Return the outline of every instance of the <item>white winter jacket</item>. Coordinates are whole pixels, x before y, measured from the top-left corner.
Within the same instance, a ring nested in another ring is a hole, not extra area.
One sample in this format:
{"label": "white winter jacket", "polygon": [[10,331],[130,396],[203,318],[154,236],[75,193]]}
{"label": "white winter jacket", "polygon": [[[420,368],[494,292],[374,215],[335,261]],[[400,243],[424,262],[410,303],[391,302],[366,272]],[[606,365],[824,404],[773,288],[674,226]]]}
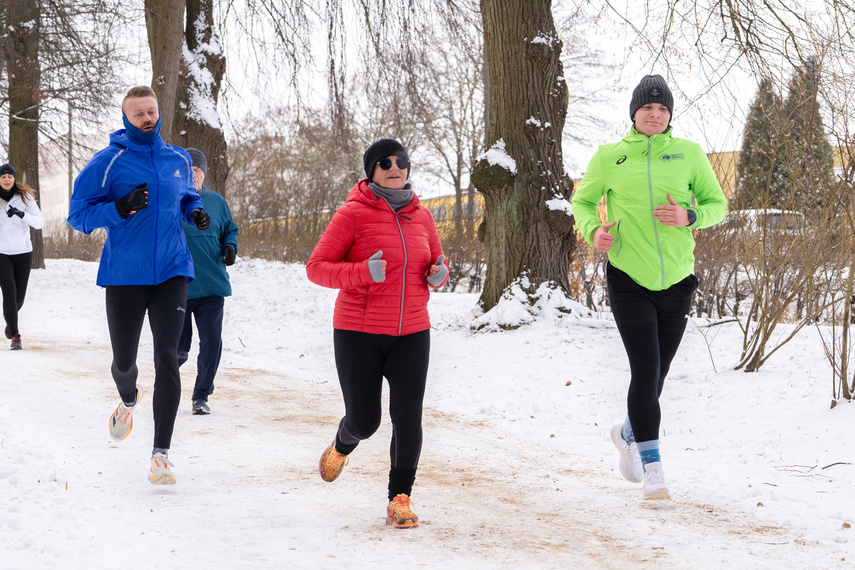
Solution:
{"label": "white winter jacket", "polygon": [[[16,192],[9,201],[0,199],[0,208],[2,212],[0,216],[0,254],[11,255],[23,254],[32,251],[32,245],[29,228],[40,229],[44,226],[43,216],[34,200],[23,201],[21,194]],[[15,215],[8,217],[8,211],[10,205],[25,213],[23,219]]]}

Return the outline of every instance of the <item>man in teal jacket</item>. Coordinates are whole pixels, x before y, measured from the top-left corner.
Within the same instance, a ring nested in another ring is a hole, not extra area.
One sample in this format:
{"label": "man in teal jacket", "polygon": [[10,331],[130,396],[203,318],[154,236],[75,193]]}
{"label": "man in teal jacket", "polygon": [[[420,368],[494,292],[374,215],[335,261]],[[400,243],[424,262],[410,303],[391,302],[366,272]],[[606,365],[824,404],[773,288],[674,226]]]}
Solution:
{"label": "man in teal jacket", "polygon": [[225,198],[203,186],[207,170],[207,162],[203,153],[194,147],[186,149],[192,160],[193,183],[211,220],[210,228],[204,232],[185,224],[184,229],[195,269],[195,280],[187,287],[187,302],[183,328],[178,348],[179,366],[187,361],[192,341],[192,330],[191,315],[195,318],[199,339],[199,353],[197,359],[197,374],[192,400],[192,411],[194,415],[208,415],[210,411],[207,401],[214,388],[214,380],[222,354],[222,329],[224,297],[232,295],[226,266],[231,266],[235,261],[238,248],[237,241],[239,231],[233,219]]}
{"label": "man in teal jacket", "polygon": [[[660,75],[647,75],[635,89],[629,107],[634,126],[620,142],[601,146],[592,159],[572,200],[573,212],[579,232],[601,252],[608,252],[607,283],[610,305],[629,360],[631,376],[627,399],[627,419],[611,429],[611,437],[620,454],[620,472],[629,481],[643,483],[644,499],[670,499],[659,454],[660,397],[665,378],[682,339],[693,293],[699,284],[693,273],[695,244],[691,229],[709,227],[722,221],[726,212],[726,200],[705,154],[696,143],[672,137],[670,124],[674,96]],[[604,196],[607,204],[607,223],[600,223],[596,209]]]}

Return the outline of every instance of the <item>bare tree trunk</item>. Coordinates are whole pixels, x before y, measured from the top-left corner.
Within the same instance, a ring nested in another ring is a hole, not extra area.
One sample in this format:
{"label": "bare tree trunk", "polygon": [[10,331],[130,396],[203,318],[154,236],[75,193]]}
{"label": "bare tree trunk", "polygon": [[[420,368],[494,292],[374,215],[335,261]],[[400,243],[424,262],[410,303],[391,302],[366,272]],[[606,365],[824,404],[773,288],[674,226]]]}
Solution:
{"label": "bare tree trunk", "polygon": [[145,0],[145,13],[147,32],[153,70],[152,87],[157,96],[160,108],[161,126],[161,135],[166,142],[172,143],[173,121],[177,104],[178,78],[183,43],[182,30],[185,6],[183,1],[171,0]]}
{"label": "bare tree trunk", "polygon": [[529,295],[544,283],[554,283],[567,294],[570,290],[568,273],[576,243],[572,217],[566,211],[550,209],[546,202],[555,199],[569,200],[573,184],[564,171],[561,143],[568,98],[567,88],[560,59],[562,44],[557,35],[551,10],[551,0],[481,0],[490,91],[489,96],[488,147],[495,147],[497,141],[504,141],[506,154],[516,162],[516,173],[482,159],[476,164],[472,181],[485,197],[484,237],[486,246],[487,274],[480,302],[485,311],[495,306],[508,286],[516,279],[526,275]]}
{"label": "bare tree trunk", "polygon": [[[5,53],[8,73],[9,93],[9,161],[17,170],[17,180],[36,189],[36,200],[39,205],[39,184],[38,125],[41,100],[39,59],[40,17],[38,4],[29,0],[8,0],[6,4],[6,32]],[[44,268],[44,246],[41,230],[30,230],[33,244],[32,268]]]}
{"label": "bare tree trunk", "polygon": [[187,0],[187,21],[184,38],[187,49],[182,55],[181,66],[176,97],[179,103],[175,108],[171,142],[180,146],[198,148],[206,156],[208,168],[204,184],[210,189],[224,195],[229,168],[227,157],[227,146],[216,110],[222,79],[224,75],[226,63],[215,28],[213,16],[213,0]]}

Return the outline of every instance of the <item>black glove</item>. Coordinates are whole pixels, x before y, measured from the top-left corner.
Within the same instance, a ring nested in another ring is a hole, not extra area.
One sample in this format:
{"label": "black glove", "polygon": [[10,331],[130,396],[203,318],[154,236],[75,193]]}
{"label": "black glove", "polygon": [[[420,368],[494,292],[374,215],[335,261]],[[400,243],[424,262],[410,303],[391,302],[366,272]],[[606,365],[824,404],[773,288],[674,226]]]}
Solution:
{"label": "black glove", "polygon": [[142,183],[137,186],[129,193],[125,197],[115,201],[114,203],[117,211],[122,218],[126,219],[132,214],[140,210],[146,209],[148,205],[148,196],[147,183]]}
{"label": "black glove", "polygon": [[7,217],[11,218],[14,215],[18,215],[22,220],[24,216],[24,212],[18,209],[11,205],[9,205],[7,212]]}
{"label": "black glove", "polygon": [[223,261],[226,266],[231,266],[235,263],[236,257],[236,252],[231,246],[227,245],[222,248]]}
{"label": "black glove", "polygon": [[208,214],[204,210],[200,209],[196,209],[191,212],[191,219],[196,226],[200,230],[205,230],[209,227],[210,223],[210,218]]}

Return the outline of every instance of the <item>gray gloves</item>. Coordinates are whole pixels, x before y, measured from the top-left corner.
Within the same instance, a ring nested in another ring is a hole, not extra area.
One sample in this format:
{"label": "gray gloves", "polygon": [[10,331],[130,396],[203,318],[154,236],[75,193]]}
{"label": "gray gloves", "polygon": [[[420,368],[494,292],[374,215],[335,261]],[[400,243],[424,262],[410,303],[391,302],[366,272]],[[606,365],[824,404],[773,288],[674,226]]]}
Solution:
{"label": "gray gloves", "polygon": [[376,283],[381,282],[385,280],[385,276],[384,263],[381,259],[382,255],[382,249],[369,258],[368,263],[370,273],[372,280]]}
{"label": "gray gloves", "polygon": [[444,264],[445,256],[441,254],[434,265],[440,267],[439,271],[432,275],[427,277],[427,280],[430,285],[434,287],[439,287],[444,281],[448,274],[448,267]]}

